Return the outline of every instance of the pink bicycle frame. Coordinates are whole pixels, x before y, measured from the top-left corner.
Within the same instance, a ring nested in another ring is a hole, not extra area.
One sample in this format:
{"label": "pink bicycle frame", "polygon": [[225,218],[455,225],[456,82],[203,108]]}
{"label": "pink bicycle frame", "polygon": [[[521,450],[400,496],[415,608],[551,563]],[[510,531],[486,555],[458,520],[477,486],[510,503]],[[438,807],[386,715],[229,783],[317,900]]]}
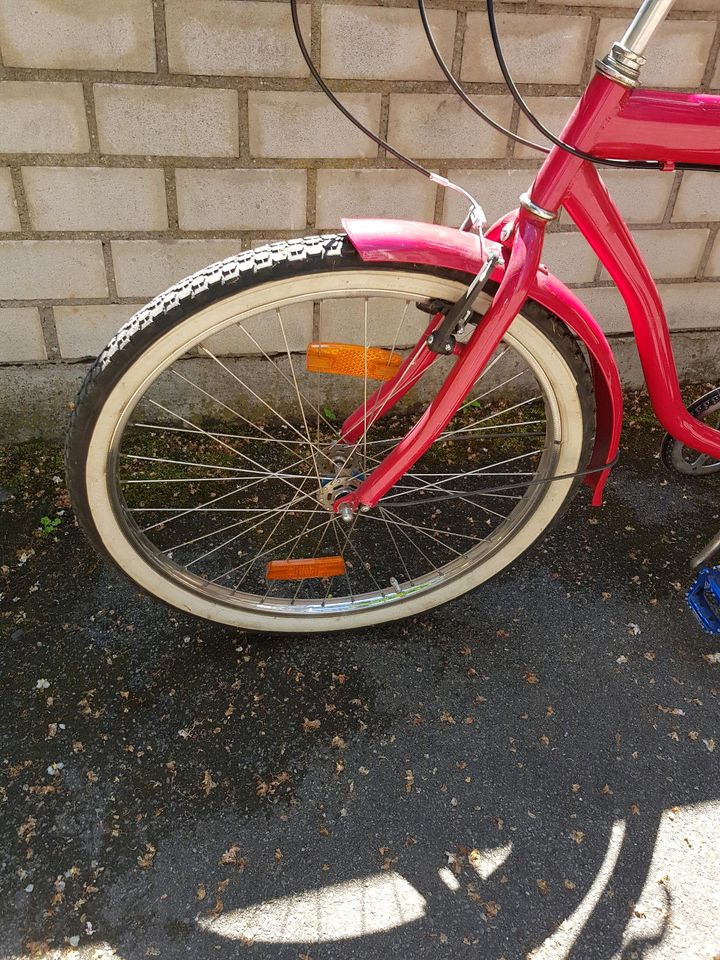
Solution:
{"label": "pink bicycle frame", "polygon": [[[522,207],[489,230],[487,248],[502,253],[504,262],[492,276],[500,284],[489,310],[463,349],[442,388],[414,427],[354,492],[335,502],[336,511],[348,503],[353,510],[374,506],[435,441],[465,398],[528,296],[537,299],[543,279],[538,271],[546,224],[564,207],[597,254],[623,296],[629,312],[652,405],[663,427],[676,439],[710,456],[720,458],[720,432],[689,415],[683,404],[666,320],[657,288],[631,234],[592,164],[555,147],[545,160]],[[678,164],[720,164],[720,97],[634,90],[597,72],[566,125],[561,139],[584,152],[621,159],[658,160],[670,171]],[[429,263],[476,273],[482,264],[478,237],[472,250],[472,234],[429,225],[407,224],[405,232],[397,221],[347,221],[344,226],[363,259]],[[611,460],[619,443],[621,404],[616,367],[606,359],[607,342],[588,315],[574,329],[589,344],[596,382],[607,392],[600,406],[597,426],[600,436],[589,467],[595,468]],[[435,358],[422,339],[393,380],[386,384],[343,424],[344,439],[353,442],[362,424],[381,417]],[[578,316],[576,300],[567,289],[557,284],[567,309],[557,309],[560,317]],[[600,502],[607,469],[589,480],[595,488],[594,504]]]}

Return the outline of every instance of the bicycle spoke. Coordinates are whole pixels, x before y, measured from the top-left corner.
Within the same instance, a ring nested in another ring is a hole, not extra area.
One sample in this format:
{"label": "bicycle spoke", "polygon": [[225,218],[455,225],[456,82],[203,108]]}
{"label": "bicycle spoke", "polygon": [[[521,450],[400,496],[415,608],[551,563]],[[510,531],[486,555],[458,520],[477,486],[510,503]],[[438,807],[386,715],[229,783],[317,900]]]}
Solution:
{"label": "bicycle spoke", "polygon": [[[166,549],[164,553],[173,553],[180,549],[194,544],[210,538],[231,529],[237,530],[240,527],[245,527],[253,521],[259,519],[256,517],[250,517],[243,520],[232,523],[219,528],[214,529],[189,540],[184,541]],[[259,526],[272,515],[282,511],[282,507],[278,508],[268,508],[262,512],[260,520],[251,527],[241,531],[239,535],[244,535],[251,530]]]}
{"label": "bicycle spoke", "polygon": [[[213,583],[224,578],[235,572],[244,568],[247,564],[256,562],[261,559],[270,555],[285,546],[293,543],[301,537],[303,533],[296,535],[280,544],[265,551],[251,560],[237,566],[216,577],[209,582]],[[310,533],[321,527],[323,522],[309,529],[305,532]],[[325,523],[331,523],[335,519],[331,516],[328,520],[322,521]]]}
{"label": "bicycle spoke", "polygon": [[[264,468],[258,462],[237,450],[219,438],[213,437],[206,431],[201,428],[197,428],[199,433],[201,433],[243,459],[251,463],[262,471]],[[184,422],[194,426],[190,421],[154,400],[149,400],[149,402]],[[297,491],[298,489],[296,485],[287,480],[279,474],[274,474],[275,477],[282,480]]]}
{"label": "bicycle spoke", "polygon": [[368,573],[376,588],[384,595],[384,591],[381,587],[376,578],[369,563],[363,559],[357,548],[352,540],[352,536],[357,524],[359,518],[363,514],[356,513],[351,524],[348,532],[342,531],[345,538],[345,546],[350,548],[355,554],[364,570]]}
{"label": "bicycle spoke", "polygon": [[[292,380],[288,377],[277,363],[261,346],[248,330],[239,322],[236,324],[249,338],[265,358],[286,382],[293,386],[297,392],[301,408],[303,403],[300,399],[301,394],[299,390],[293,367],[292,359],[280,311],[278,308],[276,313],[281,325],[281,331],[288,358],[292,372]],[[329,420],[321,414],[320,410],[316,409],[312,401],[302,395],[308,406],[312,409],[322,418],[324,425],[332,431],[334,435],[339,435],[338,429],[331,424]]]}
{"label": "bicycle spoke", "polygon": [[[263,437],[266,437],[273,442],[278,442],[285,445],[286,441],[273,438],[262,427],[258,426],[228,405],[178,371],[174,368],[171,369],[173,375],[185,382],[206,397],[241,420],[260,432]],[[292,448],[288,448],[294,457],[296,455]],[[218,436],[223,436],[219,433]]]}
{"label": "bicycle spoke", "polygon": [[[398,530],[421,556],[426,562],[431,569],[435,569],[436,565],[430,559],[427,555],[410,536],[403,525],[399,525]],[[383,506],[379,505],[380,513],[384,516],[387,512]]]}
{"label": "bicycle spoke", "polygon": [[[161,432],[184,433],[191,434],[197,432],[189,428],[173,427],[157,424],[150,424],[139,422],[135,422],[130,425],[136,428],[147,429]],[[211,435],[220,437],[224,439],[237,439],[249,441],[255,441],[259,438],[250,435],[226,433],[215,431],[208,431]],[[263,437],[263,443],[274,443],[282,445],[300,445],[305,442],[301,440],[279,440],[268,435]]]}
{"label": "bicycle spoke", "polygon": [[[265,540],[260,549],[261,554],[282,522],[287,518],[287,510],[285,510],[278,519],[270,533]],[[254,566],[255,559],[247,568],[242,578],[234,585],[234,592],[238,592],[240,588]],[[311,521],[312,516],[318,511],[314,510],[306,521],[303,533]],[[265,591],[265,597],[267,597],[270,587]]]}
{"label": "bicycle spoke", "polygon": [[[261,397],[246,383],[236,374],[232,371],[205,347],[201,347],[202,352],[206,354],[211,358],[236,381],[252,396],[262,404],[284,424],[302,439],[307,441],[300,430],[294,426],[281,414]],[[332,462],[331,458],[319,447],[313,444],[313,448],[327,459]]]}
{"label": "bicycle spoke", "polygon": [[389,521],[385,518],[379,518],[370,513],[364,515],[367,519],[371,519],[393,523],[398,526],[403,526],[411,528],[420,532],[431,534],[441,534],[472,541],[476,543],[482,542],[484,538],[476,537],[470,535],[449,530],[440,529],[436,527],[426,527],[418,524],[414,524],[396,515],[392,511],[385,509],[384,513],[389,515],[392,519]]}
{"label": "bicycle spoke", "polygon": [[278,308],[277,315],[279,321],[288,359],[292,375],[292,383],[294,386],[301,415],[308,445],[311,450],[313,463],[319,487],[322,483],[315,453],[315,449],[310,437],[310,433],[301,394],[299,388],[283,322],[280,311]]}
{"label": "bicycle spoke", "polygon": [[165,526],[174,521],[205,507],[216,504],[230,497],[246,491],[264,481],[273,475],[268,471],[267,475],[254,480],[249,483],[234,489],[218,497],[213,497],[194,507],[190,508],[174,517],[159,521],[147,527],[143,528],[143,533],[152,530],[159,526]]}

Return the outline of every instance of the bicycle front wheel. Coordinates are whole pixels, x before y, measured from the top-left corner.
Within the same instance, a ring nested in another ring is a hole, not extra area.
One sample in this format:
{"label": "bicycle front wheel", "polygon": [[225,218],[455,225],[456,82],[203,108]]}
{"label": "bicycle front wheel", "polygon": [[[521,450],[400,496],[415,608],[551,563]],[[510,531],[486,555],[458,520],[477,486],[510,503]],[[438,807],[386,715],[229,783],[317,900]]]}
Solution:
{"label": "bicycle front wheel", "polygon": [[[422,265],[365,264],[343,235],[272,244],[213,265],[163,294],[130,320],[100,356],[81,387],[67,442],[68,481],[77,517],[97,549],[143,589],[171,605],[201,617],[247,629],[306,632],[356,628],[422,612],[474,588],[512,563],[539,537],[567,503],[578,481],[551,478],[583,469],[595,427],[591,380],[581,351],[560,322],[529,301],[454,418],[425,456],[372,509],[345,524],[332,510],[333,501],[354,488],[402,438],[435,393],[455,359],[440,357],[384,418],[368,419],[359,441],[349,444],[339,434],[344,418],[361,407],[418,340],[428,322],[428,300],[456,301],[471,278]],[[336,344],[333,364],[317,367],[308,358],[324,343]],[[483,295],[475,310],[485,310],[491,297]]]}

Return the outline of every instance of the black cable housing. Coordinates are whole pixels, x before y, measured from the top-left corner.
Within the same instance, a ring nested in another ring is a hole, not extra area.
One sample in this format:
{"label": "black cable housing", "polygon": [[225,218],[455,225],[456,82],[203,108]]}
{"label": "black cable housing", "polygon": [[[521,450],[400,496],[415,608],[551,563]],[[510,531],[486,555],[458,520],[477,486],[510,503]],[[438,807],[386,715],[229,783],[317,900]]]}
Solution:
{"label": "black cable housing", "polygon": [[297,0],[290,0],[293,25],[296,37],[303,57],[311,73],[323,92],[348,120],[364,133],[379,146],[383,147],[386,151],[412,169],[430,179],[434,178],[430,170],[403,154],[373,132],[354,116],[342,103],[329,88],[318,71],[306,46],[300,25],[297,7]]}
{"label": "black cable housing", "polygon": [[523,138],[505,127],[481,110],[469,96],[451,71],[441,54],[432,31],[426,11],[425,0],[418,0],[418,6],[426,36],[432,52],[442,72],[455,91],[477,116],[498,132],[520,144],[544,154],[549,154],[550,150],[546,147]]}
{"label": "black cable housing", "polygon": [[498,33],[494,7],[494,0],[487,0],[487,12],[491,36],[499,66],[508,89],[522,112],[539,131],[556,146],[578,158],[592,163],[611,167],[662,170],[664,165],[658,161],[630,161],[598,157],[575,148],[559,139],[541,123],[532,112],[520,93],[515,84],[504,57]]}
{"label": "black cable housing", "polygon": [[[579,150],[562,141],[544,126],[532,112],[520,93],[507,67],[498,33],[493,0],[487,0],[487,13],[493,45],[501,72],[508,88],[519,108],[538,131],[559,148],[578,158],[599,165],[627,169],[641,169],[665,171],[672,169],[714,172],[720,171],[720,165],[709,165],[689,163],[676,163],[669,167],[666,163],[659,161],[631,161],[597,157]],[[425,0],[418,0],[420,4]]]}

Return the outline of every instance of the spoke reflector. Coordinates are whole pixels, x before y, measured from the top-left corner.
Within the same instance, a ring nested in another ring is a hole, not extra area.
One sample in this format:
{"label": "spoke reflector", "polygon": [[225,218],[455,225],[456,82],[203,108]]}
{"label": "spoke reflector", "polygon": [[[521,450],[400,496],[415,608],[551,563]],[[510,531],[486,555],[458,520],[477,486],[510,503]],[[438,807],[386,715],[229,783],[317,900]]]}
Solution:
{"label": "spoke reflector", "polygon": [[267,564],[266,573],[266,578],[273,581],[300,580],[315,578],[323,578],[344,575],[346,571],[344,559],[340,556],[278,561],[272,561]]}
{"label": "spoke reflector", "polygon": [[365,348],[358,344],[324,343],[313,342],[308,346],[306,362],[308,371],[364,378],[367,374],[368,379],[388,381],[394,378],[402,364],[402,357],[397,353],[377,347]]}

